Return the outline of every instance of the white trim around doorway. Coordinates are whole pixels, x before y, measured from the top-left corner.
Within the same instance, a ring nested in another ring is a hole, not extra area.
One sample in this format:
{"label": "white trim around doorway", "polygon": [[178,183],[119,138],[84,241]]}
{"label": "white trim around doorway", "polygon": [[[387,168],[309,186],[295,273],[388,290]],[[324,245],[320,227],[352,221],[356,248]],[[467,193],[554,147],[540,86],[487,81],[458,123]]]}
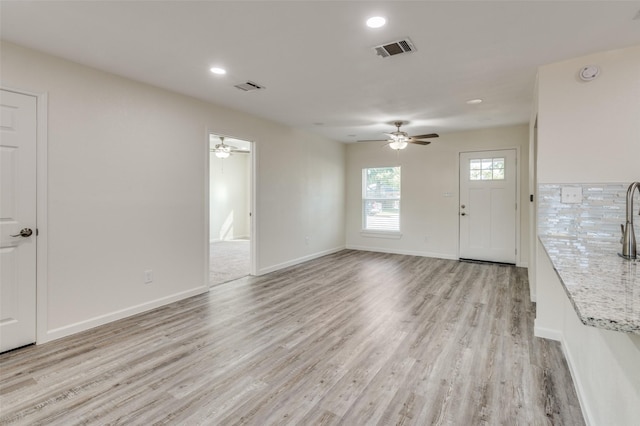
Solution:
{"label": "white trim around doorway", "polygon": [[37,101],[37,136],[36,145],[37,153],[36,170],[37,176],[36,180],[37,202],[36,211],[37,229],[36,274],[36,343],[39,344],[48,341],[48,295],[48,93],[35,94]]}
{"label": "white trim around doorway", "polygon": [[[458,207],[460,204],[460,166],[459,158],[462,153],[491,151],[510,150],[516,150],[516,201],[517,205],[516,228],[516,239],[515,243],[517,251],[516,260],[516,267],[527,267],[527,259],[522,259],[521,238],[522,207],[521,196],[521,185],[522,179],[521,175],[522,171],[521,154],[521,150],[519,146],[507,146],[505,147],[499,147],[492,149],[488,148],[484,149],[469,149],[465,150],[461,149],[457,151],[458,161]],[[456,231],[456,247],[457,259],[460,255],[460,227],[458,224]]]}
{"label": "white trim around doorway", "polygon": [[204,236],[204,253],[205,257],[204,266],[204,283],[209,288],[210,260],[210,174],[210,135],[219,135],[230,138],[242,140],[250,143],[250,214],[250,256],[249,275],[257,275],[258,256],[257,243],[258,228],[257,213],[257,172],[258,168],[257,153],[257,142],[237,136],[223,135],[213,130],[207,129],[205,138],[206,142],[204,146],[205,150],[204,158],[205,163],[204,184],[205,231]]}

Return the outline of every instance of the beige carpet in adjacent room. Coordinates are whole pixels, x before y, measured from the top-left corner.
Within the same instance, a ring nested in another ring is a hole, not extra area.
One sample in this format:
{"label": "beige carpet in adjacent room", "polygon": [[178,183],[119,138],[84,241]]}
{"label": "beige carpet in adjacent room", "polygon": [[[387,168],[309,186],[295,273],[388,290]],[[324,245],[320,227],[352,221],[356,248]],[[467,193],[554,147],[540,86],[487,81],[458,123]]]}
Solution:
{"label": "beige carpet in adjacent room", "polygon": [[236,240],[228,240],[211,243],[210,248],[210,285],[214,285],[219,284],[233,280],[249,275],[250,269],[249,261],[250,253],[250,241],[247,239],[240,239]]}

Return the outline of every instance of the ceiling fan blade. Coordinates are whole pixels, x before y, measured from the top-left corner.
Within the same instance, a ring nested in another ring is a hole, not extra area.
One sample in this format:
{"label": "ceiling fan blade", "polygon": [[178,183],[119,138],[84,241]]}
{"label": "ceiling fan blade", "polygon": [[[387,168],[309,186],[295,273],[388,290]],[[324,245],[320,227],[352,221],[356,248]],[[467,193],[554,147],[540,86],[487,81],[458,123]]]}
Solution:
{"label": "ceiling fan blade", "polygon": [[430,141],[414,140],[409,140],[408,143],[416,144],[421,145],[427,145],[431,143]]}
{"label": "ceiling fan blade", "polygon": [[412,139],[420,139],[435,138],[439,137],[439,135],[434,133],[430,134],[421,135],[411,136]]}
{"label": "ceiling fan blade", "polygon": [[359,140],[356,142],[388,142],[388,140],[381,140],[377,139],[379,140]]}

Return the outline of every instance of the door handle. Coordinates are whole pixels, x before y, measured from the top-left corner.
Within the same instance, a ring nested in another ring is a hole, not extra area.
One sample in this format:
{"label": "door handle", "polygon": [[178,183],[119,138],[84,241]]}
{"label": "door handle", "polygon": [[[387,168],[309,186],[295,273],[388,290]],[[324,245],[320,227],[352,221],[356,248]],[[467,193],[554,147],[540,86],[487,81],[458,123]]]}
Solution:
{"label": "door handle", "polygon": [[24,228],[18,233],[20,234],[12,235],[9,236],[13,237],[25,237],[25,238],[30,236],[34,233],[33,232],[30,228]]}
{"label": "door handle", "polygon": [[465,216],[468,214],[464,212],[463,213],[462,211],[461,216]]}

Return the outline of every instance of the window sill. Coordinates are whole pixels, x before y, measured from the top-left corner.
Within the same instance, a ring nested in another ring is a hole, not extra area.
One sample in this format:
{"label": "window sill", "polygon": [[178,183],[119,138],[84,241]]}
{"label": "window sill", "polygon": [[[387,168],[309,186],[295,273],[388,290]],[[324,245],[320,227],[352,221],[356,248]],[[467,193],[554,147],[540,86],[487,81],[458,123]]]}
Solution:
{"label": "window sill", "polygon": [[402,239],[402,233],[395,231],[379,231],[363,230],[360,233],[362,237],[372,238],[398,239]]}

